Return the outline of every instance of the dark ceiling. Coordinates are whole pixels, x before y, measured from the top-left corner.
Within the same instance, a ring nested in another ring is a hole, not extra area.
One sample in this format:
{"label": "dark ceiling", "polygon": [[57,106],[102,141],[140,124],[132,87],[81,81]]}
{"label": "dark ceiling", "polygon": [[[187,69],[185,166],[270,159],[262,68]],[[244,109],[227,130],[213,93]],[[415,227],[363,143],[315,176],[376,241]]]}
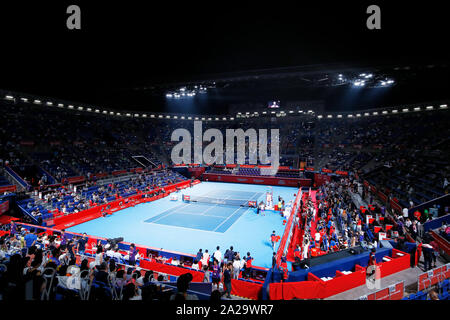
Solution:
{"label": "dark ceiling", "polygon": [[[226,104],[269,98],[325,99],[329,108],[354,108],[370,103],[396,103],[402,100],[448,99],[448,54],[445,47],[450,28],[447,22],[446,11],[442,4],[426,7],[398,1],[396,6],[379,2],[382,14],[382,30],[370,30],[366,29],[366,8],[373,2],[361,1],[348,1],[331,4],[290,4],[249,2],[244,4],[240,2],[198,2],[168,3],[156,6],[155,2],[131,1],[116,3],[103,1],[62,1],[49,5],[38,3],[30,4],[20,0],[0,5],[0,26],[2,33],[0,88],[122,109],[177,112],[216,113],[219,106],[226,110]],[[336,65],[344,69],[361,67],[374,68],[381,66],[410,66],[420,71],[401,74],[403,81],[386,94],[378,96],[379,102],[370,94],[349,95],[346,90],[332,90],[328,88],[306,88],[289,80],[273,79],[264,83],[248,81],[242,83],[233,90],[223,90],[207,99],[185,105],[170,106],[159,91],[141,89],[171,84],[254,74],[251,70],[263,70],[261,74],[272,73],[266,69],[307,66],[317,73],[327,73]],[[78,4],[81,8],[82,30],[67,30],[65,9],[71,4]]]}

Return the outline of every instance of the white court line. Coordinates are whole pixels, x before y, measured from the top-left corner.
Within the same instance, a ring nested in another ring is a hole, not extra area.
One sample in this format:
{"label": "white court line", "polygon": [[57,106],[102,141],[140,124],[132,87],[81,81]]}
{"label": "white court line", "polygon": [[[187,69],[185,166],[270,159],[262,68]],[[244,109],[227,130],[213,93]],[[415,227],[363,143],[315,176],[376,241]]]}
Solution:
{"label": "white court line", "polygon": [[239,208],[235,210],[232,214],[221,223],[212,231],[215,231],[222,225],[232,217],[237,211],[241,209],[241,207],[239,207]]}
{"label": "white court line", "polygon": [[[179,214],[183,214],[197,216],[202,216],[202,214],[189,213],[183,212],[176,212]],[[208,215],[205,217],[211,217],[220,218],[224,219],[226,217],[214,215]]]}
{"label": "white court line", "polygon": [[[163,214],[162,216],[155,220],[150,223],[153,223],[160,220],[173,214],[177,212],[176,211],[179,209],[176,209],[175,210],[166,215],[167,214]],[[192,203],[189,203],[182,207],[183,208],[185,208],[191,204]],[[169,208],[166,212],[169,210],[170,210]],[[179,210],[180,209],[181,209],[180,207]],[[147,220],[149,220],[148,218]]]}
{"label": "white court line", "polygon": [[[168,227],[171,228],[176,228],[193,231],[194,229],[196,232],[198,231],[211,233],[218,234],[225,234],[222,232],[218,232],[206,230],[195,228],[191,228],[179,226],[164,224],[160,224],[156,223],[155,225]],[[146,223],[153,224],[153,222],[152,222],[148,222]]]}

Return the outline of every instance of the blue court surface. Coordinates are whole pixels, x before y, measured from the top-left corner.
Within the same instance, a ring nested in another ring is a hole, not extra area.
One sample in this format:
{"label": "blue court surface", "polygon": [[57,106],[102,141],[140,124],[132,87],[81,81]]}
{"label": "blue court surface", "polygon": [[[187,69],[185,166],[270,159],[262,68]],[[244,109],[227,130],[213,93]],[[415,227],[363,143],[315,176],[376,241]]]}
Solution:
{"label": "blue court surface", "polygon": [[[282,236],[285,227],[282,223],[283,219],[278,212],[268,211],[263,215],[256,215],[256,209],[225,204],[194,202],[182,202],[182,194],[212,198],[228,200],[257,201],[265,201],[265,194],[269,190],[268,186],[212,182],[203,182],[193,187],[177,192],[178,200],[174,201],[168,197],[122,210],[104,218],[100,218],[66,229],[70,231],[80,233],[85,232],[91,235],[108,238],[123,237],[125,241],[148,246],[186,253],[195,254],[199,248],[208,249],[211,255],[219,245],[222,253],[232,245],[243,257],[249,251],[254,259],[253,265],[271,267],[272,249],[269,238],[271,233],[274,229],[277,235]],[[297,189],[289,187],[277,187],[272,187],[274,200],[281,196],[287,202],[294,200]]]}

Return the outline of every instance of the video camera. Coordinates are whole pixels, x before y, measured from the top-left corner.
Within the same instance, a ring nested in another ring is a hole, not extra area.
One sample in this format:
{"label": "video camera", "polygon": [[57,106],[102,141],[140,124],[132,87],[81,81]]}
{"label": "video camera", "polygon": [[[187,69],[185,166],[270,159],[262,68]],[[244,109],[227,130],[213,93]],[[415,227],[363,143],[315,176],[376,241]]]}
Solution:
{"label": "video camera", "polygon": [[107,247],[109,243],[109,247],[107,248],[111,248],[114,249],[118,243],[122,242],[123,240],[124,242],[124,238],[123,237],[120,237],[116,238],[108,238],[107,241]]}

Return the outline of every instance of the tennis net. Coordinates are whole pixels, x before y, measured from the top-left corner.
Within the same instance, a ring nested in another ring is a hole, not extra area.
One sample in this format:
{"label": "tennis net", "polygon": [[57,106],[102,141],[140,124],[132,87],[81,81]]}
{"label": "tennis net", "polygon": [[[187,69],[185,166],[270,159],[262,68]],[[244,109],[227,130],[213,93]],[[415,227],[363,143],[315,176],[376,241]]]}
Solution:
{"label": "tennis net", "polygon": [[256,207],[256,200],[240,199],[224,199],[207,197],[201,196],[183,195],[182,198],[184,202],[188,202],[209,203],[219,205],[235,206],[250,207]]}

